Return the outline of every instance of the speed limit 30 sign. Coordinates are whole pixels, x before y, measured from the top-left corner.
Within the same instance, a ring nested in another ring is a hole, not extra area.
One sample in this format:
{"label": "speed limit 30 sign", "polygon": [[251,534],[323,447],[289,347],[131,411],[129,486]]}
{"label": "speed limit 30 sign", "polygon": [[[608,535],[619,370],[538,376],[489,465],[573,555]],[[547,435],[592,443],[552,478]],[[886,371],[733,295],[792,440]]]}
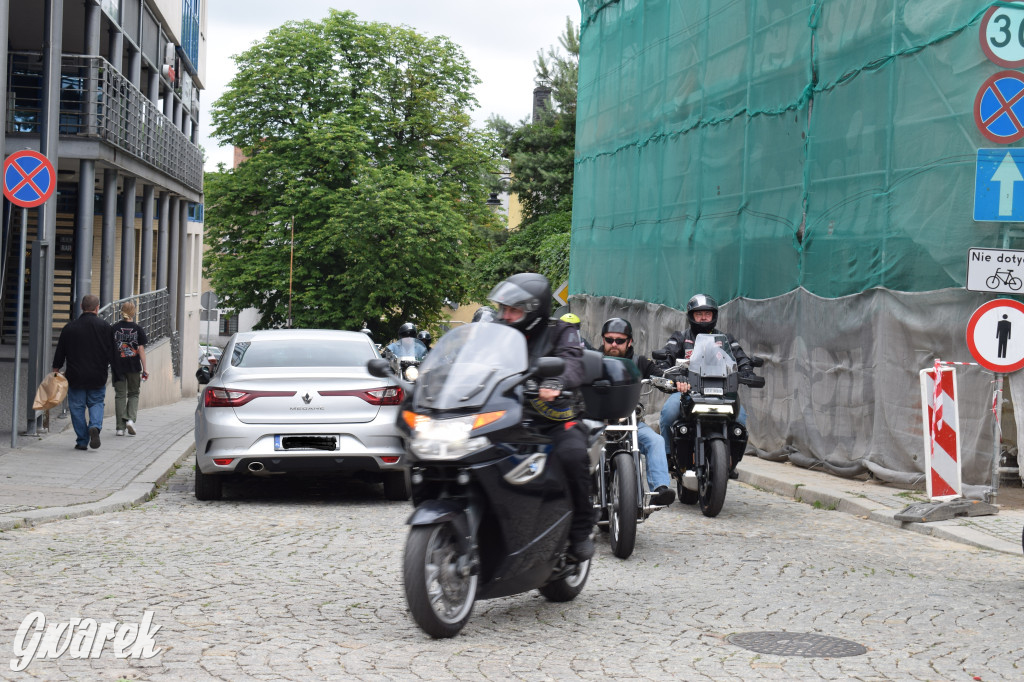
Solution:
{"label": "speed limit 30 sign", "polygon": [[979,37],[982,49],[989,60],[1004,67],[1015,69],[1024,66],[1024,0],[1004,0],[990,7],[981,21]]}

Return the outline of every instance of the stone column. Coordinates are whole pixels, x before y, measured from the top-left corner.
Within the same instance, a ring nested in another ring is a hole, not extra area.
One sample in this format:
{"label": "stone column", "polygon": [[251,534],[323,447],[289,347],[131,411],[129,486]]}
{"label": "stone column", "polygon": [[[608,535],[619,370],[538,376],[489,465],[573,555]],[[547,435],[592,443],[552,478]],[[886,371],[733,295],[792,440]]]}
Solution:
{"label": "stone column", "polygon": [[74,254],[73,317],[77,318],[81,312],[80,308],[82,296],[91,293],[95,187],[95,161],[91,159],[82,159],[79,164],[78,202],[75,226]]}
{"label": "stone column", "polygon": [[120,299],[127,298],[135,293],[134,285],[135,263],[135,207],[137,178],[125,175],[122,185],[121,253],[120,266]]}
{"label": "stone column", "polygon": [[104,210],[102,222],[101,249],[100,294],[100,303],[101,307],[113,302],[114,280],[114,261],[116,226],[118,172],[112,169],[104,169],[104,188],[103,202]]}
{"label": "stone column", "polygon": [[157,241],[157,263],[156,290],[162,290],[168,286],[168,239],[170,204],[170,194],[166,191],[161,191],[159,199],[158,236]]}
{"label": "stone column", "polygon": [[153,231],[154,196],[155,190],[154,185],[148,184],[143,186],[142,203],[142,225],[140,235],[140,262],[139,293],[144,294],[152,291]]}

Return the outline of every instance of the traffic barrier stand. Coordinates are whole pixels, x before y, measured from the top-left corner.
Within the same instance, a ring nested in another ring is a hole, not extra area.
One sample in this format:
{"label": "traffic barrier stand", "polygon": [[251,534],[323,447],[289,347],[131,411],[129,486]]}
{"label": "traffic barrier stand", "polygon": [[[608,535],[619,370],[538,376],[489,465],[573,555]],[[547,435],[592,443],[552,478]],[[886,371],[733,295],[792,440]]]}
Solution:
{"label": "traffic barrier stand", "polygon": [[937,360],[933,368],[920,370],[924,446],[926,467],[926,487],[930,502],[913,504],[894,516],[895,520],[907,522],[923,522],[945,520],[956,517],[998,514],[998,508],[985,502],[965,499],[962,493],[961,456],[956,376],[955,365],[972,365],[977,363],[950,363]]}

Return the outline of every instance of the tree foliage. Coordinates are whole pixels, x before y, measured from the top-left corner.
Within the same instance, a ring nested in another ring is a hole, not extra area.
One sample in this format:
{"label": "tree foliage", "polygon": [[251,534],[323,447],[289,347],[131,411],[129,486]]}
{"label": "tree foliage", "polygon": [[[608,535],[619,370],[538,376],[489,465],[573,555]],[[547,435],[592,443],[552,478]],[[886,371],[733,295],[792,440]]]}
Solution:
{"label": "tree foliage", "polygon": [[494,138],[471,127],[469,111],[476,103],[470,90],[478,81],[461,49],[444,37],[426,38],[408,28],[358,20],[354,13],[333,11],[322,21],[288,22],[236,58],[237,74],[210,113],[215,136],[243,150],[247,159],[236,168],[206,175],[207,276],[232,309],[258,308],[260,328],[286,324],[290,304],[294,326],[358,329],[364,322],[383,339],[409,318],[423,326],[439,319],[444,300],[465,301],[473,285],[468,264],[476,258],[498,226],[486,207],[487,179],[496,171]]}
{"label": "tree foliage", "polygon": [[568,276],[569,237],[571,224],[576,118],[576,101],[579,51],[579,34],[571,20],[567,18],[565,31],[559,39],[561,49],[553,47],[539,52],[535,65],[537,83],[552,87],[552,104],[536,121],[525,120],[513,125],[499,117],[492,117],[487,124],[501,141],[511,177],[509,190],[515,194],[523,209],[523,221],[502,245],[481,262],[482,282],[494,282],[516,272],[533,271],[546,275],[555,286]]}

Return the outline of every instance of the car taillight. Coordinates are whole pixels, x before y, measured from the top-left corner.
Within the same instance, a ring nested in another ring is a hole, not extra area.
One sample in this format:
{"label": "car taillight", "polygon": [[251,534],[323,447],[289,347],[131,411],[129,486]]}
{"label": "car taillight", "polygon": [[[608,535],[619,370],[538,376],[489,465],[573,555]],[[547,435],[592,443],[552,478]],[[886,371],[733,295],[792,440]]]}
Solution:
{"label": "car taillight", "polygon": [[204,407],[239,407],[259,397],[287,397],[295,395],[296,391],[248,391],[226,388],[208,387],[204,394]]}
{"label": "car taillight", "polygon": [[373,389],[328,391],[318,391],[321,396],[329,397],[334,396],[349,396],[358,397],[373,405],[381,406],[400,405],[404,396],[403,390],[397,386],[391,386]]}

